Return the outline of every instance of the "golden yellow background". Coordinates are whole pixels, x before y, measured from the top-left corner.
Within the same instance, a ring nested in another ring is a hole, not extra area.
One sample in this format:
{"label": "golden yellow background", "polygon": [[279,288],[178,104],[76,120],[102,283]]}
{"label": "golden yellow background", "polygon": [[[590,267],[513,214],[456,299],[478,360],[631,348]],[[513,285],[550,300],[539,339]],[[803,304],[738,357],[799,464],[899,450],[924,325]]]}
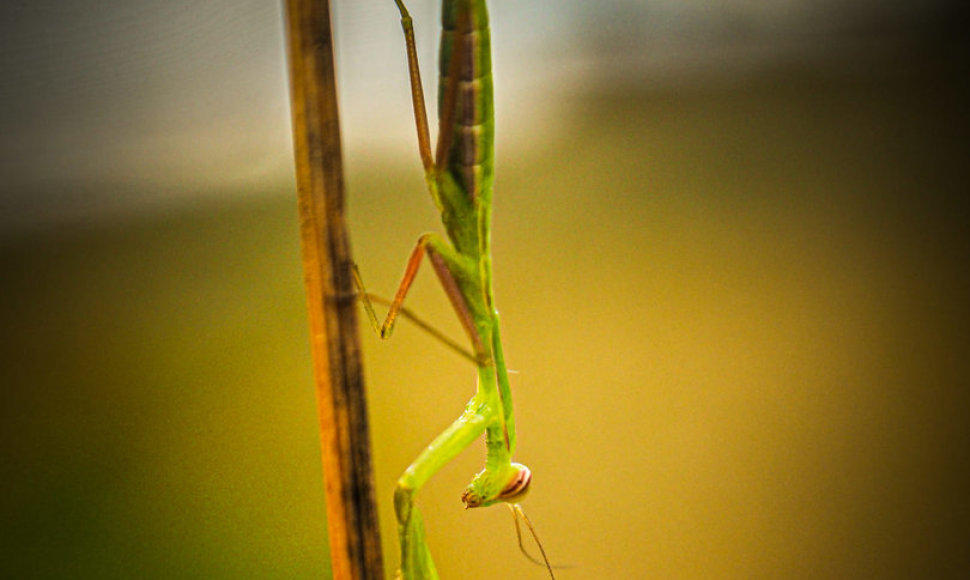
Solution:
{"label": "golden yellow background", "polygon": [[[922,46],[882,56],[851,73],[792,65],[718,83],[650,88],[620,85],[576,94],[553,94],[566,112],[551,131],[523,147],[499,141],[493,238],[496,290],[515,395],[520,459],[535,472],[525,505],[562,580],[617,578],[957,578],[968,572],[967,423],[970,394],[970,284],[967,195],[967,98],[966,63],[953,54]],[[0,572],[14,578],[326,578],[326,530],[292,182],[279,183],[274,196],[241,199],[228,192],[190,210],[9,237],[0,245],[2,353]],[[413,328],[402,324],[388,344],[364,332],[367,383],[388,572],[397,564],[391,497],[397,475],[435,434],[457,416],[475,386],[471,366]],[[389,162],[348,154],[348,204],[356,256],[371,289],[391,295],[416,236],[438,226],[415,155]],[[481,465],[483,448],[474,447],[436,477],[419,496],[443,579],[543,578],[545,573],[518,554],[509,515],[501,508],[463,511],[458,494]],[[422,273],[409,305],[456,336],[462,335],[433,276]]]}

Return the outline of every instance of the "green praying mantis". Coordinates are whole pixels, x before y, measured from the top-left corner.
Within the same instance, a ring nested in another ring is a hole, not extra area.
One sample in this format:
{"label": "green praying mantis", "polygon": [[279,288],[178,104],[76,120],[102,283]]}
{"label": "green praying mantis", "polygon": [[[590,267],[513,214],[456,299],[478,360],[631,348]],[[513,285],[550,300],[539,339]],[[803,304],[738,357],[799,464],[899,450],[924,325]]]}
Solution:
{"label": "green praying mantis", "polygon": [[[485,468],[475,476],[460,497],[467,509],[505,502],[513,512],[520,548],[522,544],[518,521],[521,517],[535,538],[550,576],[552,569],[530,523],[517,503],[529,489],[533,474],[526,466],[512,461],[516,440],[510,385],[500,337],[499,320],[493,297],[490,235],[494,150],[494,126],[489,23],[485,0],[443,0],[438,105],[439,126],[436,149],[432,152],[412,20],[402,0],[396,0],[405,37],[413,105],[419,148],[428,189],[441,217],[448,239],[429,233],[421,236],[412,252],[402,281],[392,302],[368,294],[355,267],[355,278],[368,317],[383,339],[390,337],[399,316],[411,319],[428,328],[402,305],[424,257],[428,258],[471,342],[471,351],[462,351],[477,365],[478,387],[459,418],[438,435],[398,479],[394,500],[400,543],[401,563],[398,575],[406,580],[427,580],[439,578],[426,542],[421,515],[415,504],[415,495],[431,477],[484,433],[487,452]],[[378,320],[371,301],[389,303],[389,310],[382,324]]]}

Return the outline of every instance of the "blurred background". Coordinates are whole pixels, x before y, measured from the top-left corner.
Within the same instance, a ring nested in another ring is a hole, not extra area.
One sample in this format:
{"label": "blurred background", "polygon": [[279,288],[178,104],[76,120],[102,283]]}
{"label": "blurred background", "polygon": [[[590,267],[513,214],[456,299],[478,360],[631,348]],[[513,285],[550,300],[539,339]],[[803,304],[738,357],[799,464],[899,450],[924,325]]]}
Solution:
{"label": "blurred background", "polygon": [[[970,572],[966,420],[970,411],[970,213],[967,208],[970,75],[967,8],[960,2],[837,0],[491,1],[497,112],[494,256],[497,298],[516,399],[520,459],[536,474],[526,507],[562,580],[616,578],[958,578]],[[327,578],[326,527],[298,237],[281,3],[254,1],[43,1],[0,4],[0,527],[0,575],[18,578]],[[398,17],[391,0],[336,0],[334,6],[352,245],[370,288],[392,294],[417,235],[440,228],[419,168]],[[458,415],[475,386],[472,367],[414,328],[402,325],[388,344],[363,336],[387,572],[397,565],[391,497],[396,477],[431,438]],[[545,578],[545,572],[519,555],[505,509],[463,511],[458,495],[481,465],[484,448],[474,447],[436,477],[419,496],[439,570],[446,579]],[[428,92],[433,94],[439,3],[411,0]],[[421,275],[409,305],[456,337],[462,334],[434,279]]]}

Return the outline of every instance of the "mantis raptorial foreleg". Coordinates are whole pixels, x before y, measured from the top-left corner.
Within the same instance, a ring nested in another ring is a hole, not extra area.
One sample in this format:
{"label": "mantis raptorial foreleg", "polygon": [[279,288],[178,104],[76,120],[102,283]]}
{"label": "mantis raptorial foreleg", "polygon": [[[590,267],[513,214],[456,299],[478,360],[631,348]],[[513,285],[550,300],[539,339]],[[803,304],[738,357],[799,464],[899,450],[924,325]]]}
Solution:
{"label": "mantis raptorial foreleg", "polygon": [[401,545],[401,569],[405,579],[437,579],[437,573],[434,568],[426,542],[422,519],[414,501],[414,496],[429,479],[483,433],[486,427],[484,418],[475,408],[474,398],[468,405],[465,412],[438,436],[432,442],[405,471],[398,480],[394,496],[395,509]]}

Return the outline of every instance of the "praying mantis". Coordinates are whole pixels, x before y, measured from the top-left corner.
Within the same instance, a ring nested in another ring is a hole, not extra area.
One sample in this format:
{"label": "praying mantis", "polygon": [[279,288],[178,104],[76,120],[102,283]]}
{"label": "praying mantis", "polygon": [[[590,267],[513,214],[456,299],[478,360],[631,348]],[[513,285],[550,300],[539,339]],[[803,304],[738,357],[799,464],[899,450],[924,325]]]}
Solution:
{"label": "praying mantis", "polygon": [[[460,416],[425,448],[398,480],[393,500],[399,532],[401,563],[397,576],[406,580],[430,580],[439,578],[426,541],[421,515],[415,503],[415,495],[431,477],[484,433],[487,453],[484,469],[478,473],[460,496],[467,509],[505,502],[512,510],[521,547],[518,517],[523,519],[537,541],[550,577],[553,572],[531,525],[516,502],[527,493],[533,476],[528,467],[512,461],[516,440],[510,385],[500,337],[499,320],[493,297],[490,237],[494,150],[494,126],[489,23],[485,0],[443,0],[438,107],[439,126],[436,149],[432,151],[411,16],[401,0],[395,0],[404,33],[418,143],[428,189],[441,217],[448,239],[432,233],[421,235],[410,256],[405,273],[393,301],[384,301],[367,293],[357,268],[353,271],[367,316],[382,338],[389,338],[399,316],[419,321],[402,304],[425,256],[430,262],[472,345],[465,353],[477,365],[478,381],[476,391]],[[379,322],[371,301],[390,304],[384,323]]]}

